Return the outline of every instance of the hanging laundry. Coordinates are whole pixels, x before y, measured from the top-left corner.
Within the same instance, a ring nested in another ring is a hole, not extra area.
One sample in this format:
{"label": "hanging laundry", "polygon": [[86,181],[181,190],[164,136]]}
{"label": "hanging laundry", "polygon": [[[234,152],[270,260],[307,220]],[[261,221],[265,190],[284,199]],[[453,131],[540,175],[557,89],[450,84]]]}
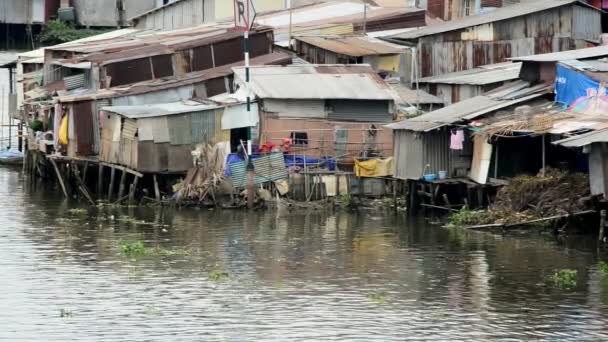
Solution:
{"label": "hanging laundry", "polygon": [[450,149],[455,150],[463,150],[464,137],[464,133],[463,130],[455,130],[457,131],[452,131],[451,136],[451,138]]}

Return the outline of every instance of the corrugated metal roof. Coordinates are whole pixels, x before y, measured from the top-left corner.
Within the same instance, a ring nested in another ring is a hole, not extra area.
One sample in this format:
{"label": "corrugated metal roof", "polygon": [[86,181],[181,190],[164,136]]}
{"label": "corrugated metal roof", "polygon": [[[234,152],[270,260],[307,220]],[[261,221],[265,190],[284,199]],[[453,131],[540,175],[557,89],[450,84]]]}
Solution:
{"label": "corrugated metal roof", "polygon": [[375,55],[398,54],[402,53],[406,51],[404,47],[367,36],[303,36],[301,37],[296,37],[295,39],[320,48],[336,53],[355,57]]}
{"label": "corrugated metal roof", "polygon": [[608,56],[608,46],[596,46],[598,47],[584,48],[585,49],[572,50],[527,56],[509,58],[512,60],[517,61],[550,62],[557,62],[562,61],[582,59],[603,57],[604,56]]}
{"label": "corrugated metal roof", "polygon": [[423,104],[444,104],[444,101],[440,98],[436,96],[430,94],[422,90],[418,90],[412,89],[401,83],[395,84],[388,83],[390,87],[395,94],[396,98],[395,99],[396,103],[403,104],[414,105],[418,103]]}
{"label": "corrugated metal roof", "polygon": [[513,18],[567,5],[578,4],[595,9],[597,9],[579,0],[540,0],[533,2],[528,2],[500,8],[490,12],[473,16],[464,17],[441,24],[429,26],[412,31],[389,36],[393,38],[404,39],[415,39],[426,36],[464,29],[468,27],[476,26]]}
{"label": "corrugated metal roof", "polygon": [[449,73],[441,75],[419,79],[419,83],[432,83],[453,84],[482,85],[514,80],[519,78],[521,67],[521,63],[512,63],[509,62],[483,66],[478,68],[458,72]]}
{"label": "corrugated metal roof", "polygon": [[[372,100],[394,100],[386,82],[379,77],[369,65],[311,65],[265,66],[257,66],[250,68],[251,79],[250,84],[251,90],[258,98],[287,99],[349,99]],[[235,75],[235,80],[243,84],[245,80],[245,69],[241,67],[233,68]]]}
{"label": "corrugated metal roof", "polygon": [[211,103],[203,103],[195,101],[184,101],[186,102],[181,102],[146,105],[122,106],[111,106],[102,108],[103,111],[110,112],[132,119],[144,118],[148,118],[173,115],[186,113],[199,112],[221,108],[222,105]]}
{"label": "corrugated metal roof", "polygon": [[504,86],[491,92],[462,101],[432,112],[385,126],[392,129],[399,129],[417,131],[429,131],[464,120],[472,120],[485,114],[537,98],[549,92],[551,87],[543,85],[532,87],[526,87],[527,83],[522,81],[518,81]]}
{"label": "corrugated metal roof", "polygon": [[[91,99],[95,99],[114,98],[155,92],[169,89],[173,89],[197,83],[216,78],[228,76],[233,73],[232,67],[244,65],[244,60],[239,62],[219,67],[198,72],[189,73],[184,76],[163,78],[150,81],[146,81],[128,86],[121,86],[82,93],[79,92],[58,97],[58,101],[64,103],[81,101]],[[249,61],[252,65],[281,64],[288,63],[292,58],[287,54],[275,52],[274,53],[253,58]]]}
{"label": "corrugated metal roof", "polygon": [[604,142],[608,142],[608,129],[603,129],[576,136],[561,140],[553,142],[553,144],[560,145],[566,147],[580,147],[588,145],[594,143]]}

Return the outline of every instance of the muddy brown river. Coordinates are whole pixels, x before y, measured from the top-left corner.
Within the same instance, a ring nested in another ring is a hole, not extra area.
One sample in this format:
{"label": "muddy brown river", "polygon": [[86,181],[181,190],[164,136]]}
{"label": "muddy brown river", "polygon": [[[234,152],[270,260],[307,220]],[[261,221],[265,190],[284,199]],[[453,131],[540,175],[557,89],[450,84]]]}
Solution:
{"label": "muddy brown river", "polygon": [[[272,211],[257,212],[126,208],[81,209],[64,201],[57,193],[23,179],[18,170],[2,168],[0,174],[0,340],[13,341],[318,341],[495,340],[599,341],[608,339],[608,276],[602,275],[597,264],[608,257],[599,251],[593,239],[583,237],[560,240],[548,235],[514,233],[500,235],[434,227],[387,213],[335,213],[295,211],[282,216]],[[555,270],[565,268],[578,270],[578,287],[570,291],[555,288],[546,281]],[[124,246],[140,241],[146,253],[125,253]]]}

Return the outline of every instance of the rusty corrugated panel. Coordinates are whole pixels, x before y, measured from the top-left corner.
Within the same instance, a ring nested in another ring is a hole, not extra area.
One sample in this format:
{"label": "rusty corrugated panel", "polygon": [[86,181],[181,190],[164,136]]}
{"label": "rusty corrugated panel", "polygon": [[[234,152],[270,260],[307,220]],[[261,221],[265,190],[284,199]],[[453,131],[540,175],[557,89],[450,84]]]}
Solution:
{"label": "rusty corrugated panel", "polygon": [[214,67],[211,46],[201,46],[203,47],[198,47],[191,50],[192,52],[192,71],[200,71],[210,69]]}
{"label": "rusty corrugated panel", "polygon": [[260,56],[265,55],[272,52],[272,45],[273,43],[271,34],[256,34],[249,38],[250,50],[250,57],[256,57]]}
{"label": "rusty corrugated panel", "polygon": [[82,156],[88,156],[93,154],[94,136],[93,111],[93,101],[85,101],[73,103],[74,125],[74,132],[76,139],[76,154]]}
{"label": "rusty corrugated panel", "polygon": [[153,68],[154,78],[160,78],[172,76],[174,75],[173,68],[173,63],[171,55],[160,55],[151,57]]}
{"label": "rusty corrugated panel", "polygon": [[535,37],[534,40],[534,53],[536,54],[540,54],[549,53],[553,51],[553,40],[551,36],[545,36],[541,37]]}
{"label": "rusty corrugated panel", "polygon": [[150,63],[150,58],[143,58],[139,59],[110,64],[105,67],[107,77],[111,77],[110,86],[112,87],[140,82],[153,79],[152,71]]}

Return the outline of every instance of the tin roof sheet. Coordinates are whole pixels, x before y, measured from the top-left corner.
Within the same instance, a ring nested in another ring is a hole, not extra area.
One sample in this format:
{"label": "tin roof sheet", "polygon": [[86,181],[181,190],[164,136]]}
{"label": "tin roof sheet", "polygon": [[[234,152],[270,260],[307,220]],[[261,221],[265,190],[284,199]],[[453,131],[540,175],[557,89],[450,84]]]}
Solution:
{"label": "tin roof sheet", "polygon": [[[58,97],[58,101],[63,103],[68,102],[75,102],[89,100],[95,100],[150,93],[169,89],[173,89],[197,83],[216,78],[228,76],[233,73],[232,67],[244,65],[244,60],[236,63],[215,68],[202,71],[189,73],[184,76],[174,77],[170,77],[137,83],[126,87],[122,86],[95,91],[79,92],[61,96]],[[274,53],[253,58],[249,61],[252,65],[283,64],[289,62],[291,57],[287,54],[274,52]]]}
{"label": "tin roof sheet", "polygon": [[603,142],[608,142],[608,129],[603,129],[572,137],[553,142],[553,144],[560,145],[566,147],[580,147],[594,143]]}
{"label": "tin roof sheet", "polygon": [[412,89],[403,84],[399,83],[395,84],[389,83],[390,87],[395,94],[395,99],[397,103],[402,104],[414,105],[418,103],[423,104],[444,104],[444,101],[440,98],[436,96],[430,94],[422,90],[418,89],[419,90]]}
{"label": "tin roof sheet", "polygon": [[120,115],[132,119],[147,118],[180,114],[205,111],[223,107],[223,105],[211,102],[186,101],[184,102],[179,102],[158,104],[146,105],[120,106],[113,106],[103,107],[102,110]]}
{"label": "tin roof sheet", "polygon": [[580,0],[539,0],[534,2],[527,2],[500,8],[490,12],[477,15],[464,17],[441,24],[429,26],[408,32],[397,34],[389,37],[407,40],[458,30],[464,29],[469,27],[481,25],[513,18],[567,5],[578,4],[595,9],[595,7],[591,6]]}
{"label": "tin roof sheet", "polygon": [[596,47],[573,50],[534,55],[518,57],[514,57],[510,60],[517,61],[548,62],[557,62],[562,61],[584,59],[593,58],[597,58],[605,56],[608,56],[608,46],[598,46]]}
{"label": "tin roof sheet", "polygon": [[[311,65],[265,66],[257,66],[250,69],[251,78],[250,83],[251,90],[258,98],[287,99],[349,99],[372,100],[394,100],[386,82],[379,77],[369,65]],[[243,84],[245,79],[245,69],[241,67],[233,68],[236,80]]]}
{"label": "tin roof sheet", "polygon": [[507,81],[518,79],[521,68],[521,63],[512,63],[508,62],[484,66],[477,68],[464,71],[449,73],[437,76],[429,77],[420,79],[419,82],[424,83],[459,84],[474,85],[483,85]]}
{"label": "tin roof sheet", "polygon": [[374,38],[366,36],[301,36],[295,38],[295,39],[320,48],[336,53],[355,57],[376,55],[397,54],[403,53],[407,50],[402,46],[390,43]]}
{"label": "tin roof sheet", "polygon": [[392,129],[419,131],[429,131],[464,120],[472,120],[486,114],[533,99],[537,98],[547,93],[552,88],[544,85],[529,87],[527,83],[522,81],[517,81],[499,88],[491,92],[462,101],[423,115],[385,126]]}

